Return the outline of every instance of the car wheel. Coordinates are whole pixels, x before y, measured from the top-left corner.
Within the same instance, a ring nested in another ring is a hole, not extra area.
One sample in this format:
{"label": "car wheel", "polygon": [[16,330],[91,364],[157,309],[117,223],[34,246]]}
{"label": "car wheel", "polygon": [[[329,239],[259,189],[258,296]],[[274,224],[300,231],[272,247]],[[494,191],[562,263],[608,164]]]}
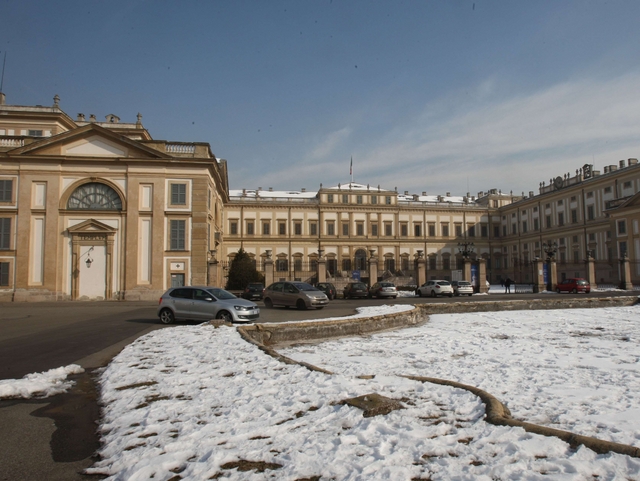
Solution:
{"label": "car wheel", "polygon": [[303,310],[307,308],[306,304],[302,299],[298,299],[296,303],[296,308],[300,310]]}
{"label": "car wheel", "polygon": [[450,298],[454,297],[453,296],[453,293],[449,293],[448,296]]}
{"label": "car wheel", "polygon": [[218,319],[224,320],[224,322],[232,323],[233,322],[233,318],[231,314],[227,311],[219,311],[216,317]]}
{"label": "car wheel", "polygon": [[264,301],[265,307],[270,308],[272,308],[273,307],[273,303],[271,299],[269,298],[265,298]]}
{"label": "car wheel", "polygon": [[459,292],[456,292],[455,295],[456,297],[460,295]]}
{"label": "car wheel", "polygon": [[557,288],[556,291],[559,295],[561,292],[560,288]]}
{"label": "car wheel", "polygon": [[573,294],[577,294],[577,289],[575,288],[571,291]]}
{"label": "car wheel", "polygon": [[437,294],[434,289],[433,291],[432,289],[431,293],[431,297],[435,297],[433,298],[437,297]]}
{"label": "car wheel", "polygon": [[163,309],[160,313],[159,317],[161,322],[164,324],[171,324],[174,322],[175,318],[173,312],[169,309]]}
{"label": "car wheel", "polygon": [[316,309],[319,310],[323,309],[325,306],[317,306]]}

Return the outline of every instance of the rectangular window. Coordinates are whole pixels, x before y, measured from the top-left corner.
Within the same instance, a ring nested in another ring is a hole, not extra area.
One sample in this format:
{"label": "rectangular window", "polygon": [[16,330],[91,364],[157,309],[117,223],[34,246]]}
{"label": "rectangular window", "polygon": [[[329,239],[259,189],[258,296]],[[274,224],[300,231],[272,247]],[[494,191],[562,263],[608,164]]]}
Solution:
{"label": "rectangular window", "polygon": [[13,200],[12,196],[12,192],[13,180],[0,180],[0,202],[10,202]]}
{"label": "rectangular window", "polygon": [[591,242],[595,242],[596,238],[595,233],[589,233],[588,238],[590,243]]}
{"label": "rectangular window", "polygon": [[364,223],[360,222],[359,221],[356,225],[356,232],[358,236],[363,236],[364,234]]}
{"label": "rectangular window", "polygon": [[333,203],[334,201],[334,195],[332,194],[328,194],[327,198],[327,202],[329,203]]}
{"label": "rectangular window", "polygon": [[357,195],[357,204],[363,204],[363,196],[361,195]]}
{"label": "rectangular window", "polygon": [[431,223],[428,226],[428,230],[430,238],[431,237],[435,237],[436,235],[436,228],[435,224]]}
{"label": "rectangular window", "polygon": [[378,198],[376,195],[372,195],[374,196],[371,196],[371,204],[377,204]]}
{"label": "rectangular window", "polygon": [[378,232],[378,225],[379,224],[375,223],[371,225],[371,232],[372,236],[376,237],[379,235]]}
{"label": "rectangular window", "polygon": [[347,194],[343,194],[342,197],[342,203],[344,204],[348,204],[349,202],[349,196]]}
{"label": "rectangular window", "polygon": [[284,222],[279,222],[278,225],[278,231],[279,235],[286,235],[286,223]]}
{"label": "rectangular window", "polygon": [[563,226],[564,224],[564,213],[560,212],[558,214],[558,224],[559,226]]}
{"label": "rectangular window", "polygon": [[9,250],[11,245],[10,241],[11,239],[10,233],[11,229],[11,218],[0,218],[0,249],[5,250]]}
{"label": "rectangular window", "polygon": [[310,231],[310,235],[315,236],[317,235],[317,223],[315,222],[311,222],[309,225]]}
{"label": "rectangular window", "polygon": [[237,221],[234,221],[230,222],[230,234],[233,235],[237,235],[238,233],[238,223]]}
{"label": "rectangular window", "polygon": [[557,201],[557,204],[558,206],[563,205],[563,200],[561,199]]}
{"label": "rectangular window", "polygon": [[500,236],[500,231],[499,226],[494,226],[494,238],[499,238]]}
{"label": "rectangular window", "polygon": [[455,233],[456,237],[461,237],[462,235],[462,225],[460,224],[456,224],[455,227]]}
{"label": "rectangular window", "polygon": [[406,223],[402,223],[400,227],[401,227],[401,236],[403,237],[407,237],[408,235],[408,227]]}
{"label": "rectangular window", "polygon": [[488,229],[487,225],[483,225],[485,224],[481,225],[481,237],[485,238],[488,237]]}
{"label": "rectangular window", "polygon": [[604,189],[604,193],[607,194],[608,194],[612,192],[612,188],[609,186],[610,187],[605,187]]}
{"label": "rectangular window", "polygon": [[302,223],[300,222],[295,222],[294,225],[294,235],[298,236],[302,235]]}
{"label": "rectangular window", "polygon": [[468,233],[469,237],[475,237],[475,225],[474,227],[473,225],[468,227]]}
{"label": "rectangular window", "polygon": [[264,222],[262,225],[262,234],[266,236],[270,235],[270,223],[268,222]]}
{"label": "rectangular window", "polygon": [[594,220],[595,216],[595,210],[594,205],[591,205],[587,206],[587,219],[590,220]]}
{"label": "rectangular window", "polygon": [[385,236],[389,236],[388,237],[392,236],[392,224],[390,223],[385,223],[384,226],[385,232]]}
{"label": "rectangular window", "polygon": [[416,237],[420,237],[421,235],[421,225],[419,224],[414,224],[414,236]]}
{"label": "rectangular window", "polygon": [[0,262],[0,286],[9,286],[9,265],[11,265],[7,262]]}
{"label": "rectangular window", "polygon": [[347,223],[343,223],[342,226],[342,235],[344,236],[348,236],[349,234],[349,224]]}
{"label": "rectangular window", "polygon": [[445,237],[449,237],[449,224],[447,223],[443,223],[442,225],[441,223],[441,228],[442,236]]}
{"label": "rectangular window", "polygon": [[546,218],[546,226],[549,230],[552,227],[551,216],[547,215]]}
{"label": "rectangular window", "polygon": [[186,205],[186,197],[187,185],[182,183],[171,184],[171,205]]}
{"label": "rectangular window", "polygon": [[247,235],[254,235],[254,222],[252,221],[247,221]]}
{"label": "rectangular window", "polygon": [[186,220],[170,220],[170,250],[185,250]]}
{"label": "rectangular window", "polygon": [[587,198],[592,198],[593,196],[593,192],[587,192],[586,197]]}
{"label": "rectangular window", "polygon": [[517,235],[517,225],[516,223],[512,223],[512,231],[511,233],[515,235],[516,233]]}
{"label": "rectangular window", "polygon": [[578,218],[577,209],[572,209],[571,212],[571,219],[572,223],[576,223],[578,222]]}
{"label": "rectangular window", "polygon": [[327,235],[334,236],[335,234],[335,223],[332,221],[328,221],[327,224]]}
{"label": "rectangular window", "polygon": [[431,255],[433,256],[429,256],[429,270],[436,270],[436,262],[437,260],[435,255]]}
{"label": "rectangular window", "polygon": [[28,130],[28,136],[38,137],[42,137],[43,135],[43,130]]}
{"label": "rectangular window", "polygon": [[450,258],[448,257],[444,257],[443,260],[443,269],[446,270],[450,270]]}
{"label": "rectangular window", "polygon": [[385,200],[386,205],[391,205],[391,196],[387,196],[386,195]]}
{"label": "rectangular window", "polygon": [[622,258],[627,254],[627,243],[626,241],[622,241],[620,242],[619,243],[619,257]]}
{"label": "rectangular window", "polygon": [[522,224],[522,233],[527,233],[528,229],[527,221],[523,221]]}
{"label": "rectangular window", "polygon": [[617,223],[618,231],[618,235],[622,235],[626,234],[626,221],[624,220],[619,220]]}
{"label": "rectangular window", "polygon": [[534,225],[534,227],[533,227],[535,231],[538,231],[539,229],[539,219],[535,218],[533,221]]}
{"label": "rectangular window", "polygon": [[507,227],[508,226],[504,225],[502,227],[502,233],[503,237],[507,236]]}
{"label": "rectangular window", "polygon": [[623,188],[626,189],[631,187],[632,185],[631,181],[625,181],[623,184]]}

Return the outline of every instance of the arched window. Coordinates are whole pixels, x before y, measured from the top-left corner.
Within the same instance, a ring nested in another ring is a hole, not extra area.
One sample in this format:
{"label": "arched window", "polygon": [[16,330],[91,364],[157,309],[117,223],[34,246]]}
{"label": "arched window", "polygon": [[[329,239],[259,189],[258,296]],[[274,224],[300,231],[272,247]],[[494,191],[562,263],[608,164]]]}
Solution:
{"label": "arched window", "polygon": [[122,210],[122,200],[116,191],[108,185],[95,182],[81,185],[71,194],[67,204],[67,209],[81,210],[85,209],[92,210]]}
{"label": "arched window", "polygon": [[363,249],[358,249],[355,253],[355,270],[358,270],[363,271],[367,270],[367,262],[366,258],[367,254],[365,250]]}

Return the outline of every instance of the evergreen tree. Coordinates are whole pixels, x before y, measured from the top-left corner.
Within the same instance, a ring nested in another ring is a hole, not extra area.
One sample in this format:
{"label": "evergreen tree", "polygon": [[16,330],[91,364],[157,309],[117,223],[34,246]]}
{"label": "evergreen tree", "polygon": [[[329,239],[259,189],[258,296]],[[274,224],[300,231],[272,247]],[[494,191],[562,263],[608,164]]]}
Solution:
{"label": "evergreen tree", "polygon": [[231,263],[229,270],[226,289],[231,290],[243,290],[250,282],[264,282],[264,276],[255,269],[254,262],[244,250],[241,247],[240,249]]}

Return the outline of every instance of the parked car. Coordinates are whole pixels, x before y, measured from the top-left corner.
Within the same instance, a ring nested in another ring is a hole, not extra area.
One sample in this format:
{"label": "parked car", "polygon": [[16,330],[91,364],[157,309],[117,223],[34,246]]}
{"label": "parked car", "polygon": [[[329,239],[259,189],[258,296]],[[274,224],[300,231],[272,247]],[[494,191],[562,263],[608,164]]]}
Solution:
{"label": "parked car", "polygon": [[336,298],[337,292],[335,287],[332,283],[328,283],[324,282],[325,283],[317,283],[316,287],[327,295],[328,299],[332,300]]}
{"label": "parked car", "polygon": [[590,293],[590,283],[586,279],[580,278],[569,278],[562,281],[557,284],[556,292],[559,293],[564,292],[579,293]]}
{"label": "parked car", "polygon": [[354,298],[368,298],[368,288],[364,283],[360,282],[350,282],[344,287],[343,294],[345,299]]}
{"label": "parked car", "polygon": [[249,283],[245,288],[241,295],[242,298],[250,300],[255,300],[253,299],[261,300],[263,297],[264,289],[264,285],[261,283]]}
{"label": "parked car", "polygon": [[389,282],[379,282],[372,285],[369,289],[369,297],[374,298],[372,297],[379,298],[386,297],[397,298],[398,293],[396,287],[393,283]]}
{"label": "parked car", "polygon": [[312,307],[321,309],[327,305],[329,301],[327,295],[314,286],[304,282],[275,282],[266,288],[264,292],[264,303],[266,307],[270,308],[275,305],[290,306],[294,306],[299,309],[306,309]]}
{"label": "parked car", "polygon": [[452,281],[451,284],[453,288],[454,294],[455,296],[466,295],[471,296],[474,292],[473,287],[469,281]]}
{"label": "parked car", "polygon": [[416,295],[423,297],[427,296],[436,297],[439,295],[446,295],[450,297],[454,296],[454,291],[452,287],[450,282],[445,280],[432,280],[428,281],[416,290]]}
{"label": "parked car", "polygon": [[202,286],[181,287],[170,288],[160,297],[157,313],[162,323],[170,324],[177,320],[198,320],[205,321],[213,319],[221,319],[228,322],[252,322],[259,318],[260,310],[256,304],[247,300],[238,298],[231,293],[221,288]]}

